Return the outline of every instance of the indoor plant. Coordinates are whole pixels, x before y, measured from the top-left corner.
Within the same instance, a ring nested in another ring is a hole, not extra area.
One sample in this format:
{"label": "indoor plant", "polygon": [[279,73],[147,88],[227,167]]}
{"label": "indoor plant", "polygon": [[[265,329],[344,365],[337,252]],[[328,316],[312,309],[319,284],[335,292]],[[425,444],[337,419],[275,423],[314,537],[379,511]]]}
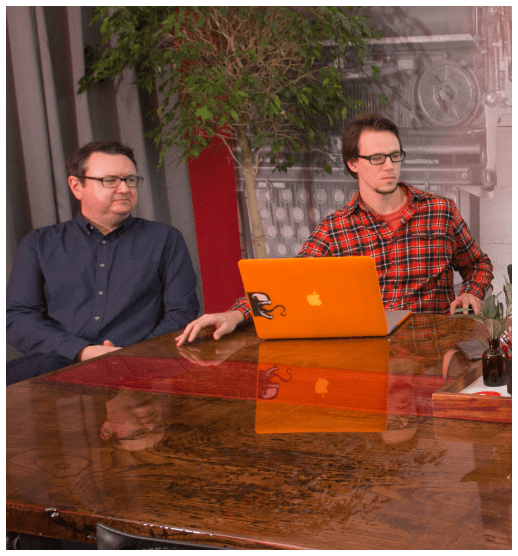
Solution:
{"label": "indoor plant", "polygon": [[501,386],[505,384],[506,380],[505,373],[506,359],[506,355],[500,346],[500,339],[506,328],[507,321],[512,313],[512,284],[508,282],[504,275],[505,283],[503,293],[504,293],[506,309],[504,314],[504,305],[502,301],[498,301],[498,295],[493,295],[493,289],[489,288],[484,299],[481,314],[466,314],[464,309],[460,308],[455,310],[454,316],[462,316],[476,320],[485,324],[489,334],[488,342],[490,347],[482,353],[482,361],[483,381],[485,386]]}

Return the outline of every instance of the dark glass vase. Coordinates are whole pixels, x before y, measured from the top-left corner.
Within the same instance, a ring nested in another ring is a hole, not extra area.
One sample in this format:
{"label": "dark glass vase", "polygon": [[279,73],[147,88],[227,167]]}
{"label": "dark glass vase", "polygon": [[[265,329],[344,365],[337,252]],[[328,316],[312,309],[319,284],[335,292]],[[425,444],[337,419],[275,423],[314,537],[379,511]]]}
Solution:
{"label": "dark glass vase", "polygon": [[494,387],[502,386],[506,384],[504,371],[505,353],[501,348],[499,339],[489,339],[489,348],[482,353],[482,358],[483,381],[485,386]]}
{"label": "dark glass vase", "polygon": [[504,369],[505,379],[507,386],[507,391],[511,396],[512,394],[512,361],[510,358],[506,357],[504,361]]}

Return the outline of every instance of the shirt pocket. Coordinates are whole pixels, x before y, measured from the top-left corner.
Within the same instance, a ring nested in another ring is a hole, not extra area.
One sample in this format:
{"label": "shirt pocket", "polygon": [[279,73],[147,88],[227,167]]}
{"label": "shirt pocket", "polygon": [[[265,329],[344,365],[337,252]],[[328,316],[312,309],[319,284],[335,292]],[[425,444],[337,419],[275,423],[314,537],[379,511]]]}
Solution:
{"label": "shirt pocket", "polygon": [[423,276],[425,278],[435,275],[441,274],[446,268],[451,266],[453,255],[453,238],[444,231],[435,229],[425,228],[411,230],[403,242],[403,248],[401,251],[402,262],[406,261],[410,268],[412,273]]}
{"label": "shirt pocket", "polygon": [[337,240],[334,241],[331,248],[332,256],[339,256],[343,257],[348,256],[370,256],[378,260],[380,255],[380,250],[383,251],[383,244],[376,234],[367,229],[362,233],[349,233],[344,241],[343,236],[338,236]]}

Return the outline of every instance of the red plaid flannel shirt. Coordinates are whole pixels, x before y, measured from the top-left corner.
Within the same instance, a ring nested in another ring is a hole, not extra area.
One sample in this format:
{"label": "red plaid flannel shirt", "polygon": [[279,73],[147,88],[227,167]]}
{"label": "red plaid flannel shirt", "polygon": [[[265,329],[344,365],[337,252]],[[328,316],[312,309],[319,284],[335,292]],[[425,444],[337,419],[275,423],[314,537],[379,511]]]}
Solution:
{"label": "red plaid flannel shirt", "polygon": [[[397,230],[391,229],[381,217],[366,210],[358,191],[344,207],[325,218],[313,232],[297,256],[302,257],[346,256],[372,256],[376,264],[384,306],[388,309],[407,309],[419,313],[449,314],[449,305],[455,298],[453,286],[453,270],[459,271],[464,282],[459,293],[469,293],[483,300],[492,279],[492,265],[489,259],[477,246],[453,201],[404,185],[411,200]],[[247,321],[251,318],[247,297],[239,299],[230,309],[242,311]]]}

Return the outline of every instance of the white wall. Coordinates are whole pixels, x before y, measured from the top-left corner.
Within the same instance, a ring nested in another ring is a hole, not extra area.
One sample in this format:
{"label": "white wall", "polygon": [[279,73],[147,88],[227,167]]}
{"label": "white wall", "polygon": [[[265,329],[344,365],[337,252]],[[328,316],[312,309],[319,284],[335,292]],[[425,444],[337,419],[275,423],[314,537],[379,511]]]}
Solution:
{"label": "white wall", "polygon": [[[508,280],[507,265],[512,263],[512,128],[500,126],[497,129],[497,148],[496,152],[497,184],[492,192],[486,196],[482,196],[480,200],[480,241],[482,250],[488,255],[494,266],[493,290],[495,294],[503,290],[504,282],[504,275]],[[504,302],[503,293],[499,299]]]}

